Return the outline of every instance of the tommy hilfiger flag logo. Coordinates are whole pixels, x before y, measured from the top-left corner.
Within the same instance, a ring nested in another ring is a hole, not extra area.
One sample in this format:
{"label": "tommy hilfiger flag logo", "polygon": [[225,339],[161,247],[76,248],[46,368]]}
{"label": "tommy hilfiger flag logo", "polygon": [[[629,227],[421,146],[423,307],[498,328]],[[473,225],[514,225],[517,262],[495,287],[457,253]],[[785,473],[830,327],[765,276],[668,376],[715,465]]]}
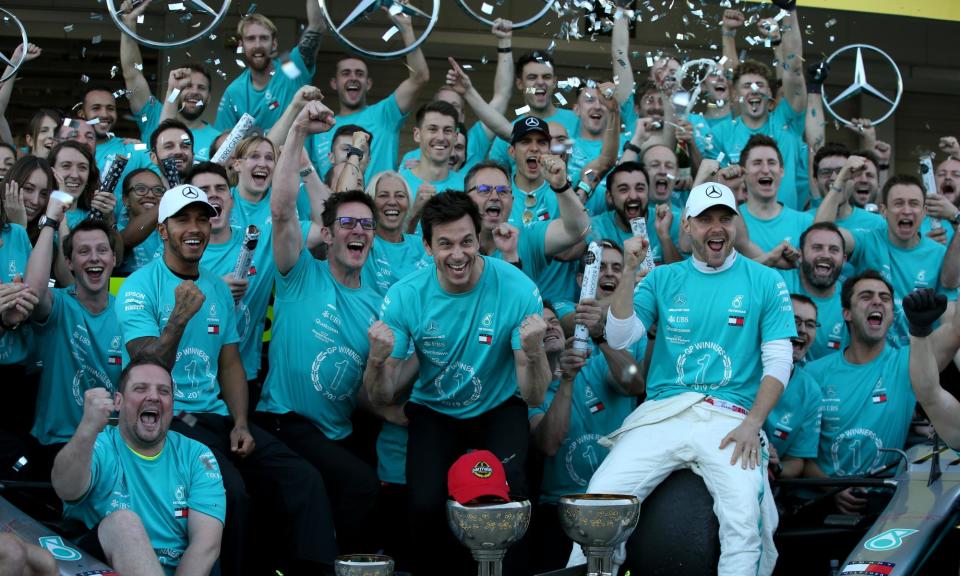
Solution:
{"label": "tommy hilfiger flag logo", "polygon": [[478,340],[480,344],[491,345],[492,343],[492,339],[493,339],[491,334],[479,334],[479,336]]}
{"label": "tommy hilfiger flag logo", "polygon": [[272,111],[277,109],[278,107],[279,109],[280,103],[275,100],[268,105],[268,109]]}
{"label": "tommy hilfiger flag logo", "polygon": [[834,350],[838,350],[842,347],[840,341],[834,340],[830,340],[827,345],[830,349]]}
{"label": "tommy hilfiger flag logo", "polygon": [[181,508],[176,508],[174,511],[174,518],[188,518],[189,514],[189,509],[185,507]]}
{"label": "tommy hilfiger flag logo", "polygon": [[779,439],[784,440],[788,439],[789,433],[789,432],[780,428],[776,428],[774,432],[774,436]]}
{"label": "tommy hilfiger flag logo", "polygon": [[895,564],[890,562],[878,562],[854,561],[846,565],[840,573],[842,575],[854,575],[883,576],[892,574]]}
{"label": "tommy hilfiger flag logo", "polygon": [[114,356],[112,355],[108,357],[108,364],[111,365],[120,365],[122,364],[122,360],[121,356]]}
{"label": "tommy hilfiger flag logo", "polygon": [[884,392],[876,392],[872,397],[872,401],[874,404],[885,403],[887,400],[887,394]]}
{"label": "tommy hilfiger flag logo", "polygon": [[214,325],[212,324],[207,326],[207,333],[210,334],[219,334],[220,330],[220,329],[219,325]]}
{"label": "tommy hilfiger flag logo", "polygon": [[598,402],[598,403],[591,406],[589,408],[590,413],[593,414],[597,413],[605,409],[605,407],[603,403],[602,402]]}
{"label": "tommy hilfiger flag logo", "polygon": [[742,316],[738,316],[732,315],[728,317],[728,326],[740,327],[744,326],[745,318]]}

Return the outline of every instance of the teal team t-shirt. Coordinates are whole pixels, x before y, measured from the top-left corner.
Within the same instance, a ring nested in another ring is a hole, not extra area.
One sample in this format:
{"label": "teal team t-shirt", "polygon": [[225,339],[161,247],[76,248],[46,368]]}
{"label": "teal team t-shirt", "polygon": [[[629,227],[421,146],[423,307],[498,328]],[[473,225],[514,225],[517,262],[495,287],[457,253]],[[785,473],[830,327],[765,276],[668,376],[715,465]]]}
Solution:
{"label": "teal team t-shirt", "polygon": [[189,544],[188,520],[190,514],[201,513],[224,522],[226,511],[225,493],[218,463],[208,448],[201,443],[172,431],[168,431],[161,454],[149,459],[139,455],[127,446],[117,428],[109,425],[96,439],[93,452],[90,483],[86,493],[77,501],[64,503],[64,516],[84,523],[91,530],[105,517],[118,510],[130,510],[138,515],[150,540],[151,546],[166,574],[172,576]]}
{"label": "teal team t-shirt", "polygon": [[484,268],[476,285],[467,293],[451,294],[441,289],[436,268],[426,268],[410,275],[392,286],[383,301],[380,318],[393,330],[395,341],[392,358],[406,358],[412,341],[420,364],[420,380],[414,387],[410,401],[455,418],[472,418],[485,413],[519,393],[513,351],[521,348],[519,327],[523,319],[529,314],[542,314],[542,303],[536,285],[513,265],[481,255]]}
{"label": "teal team t-shirt", "polygon": [[384,295],[389,288],[399,280],[420,269],[432,266],[434,262],[427,254],[420,236],[409,234],[404,234],[402,242],[396,243],[385,240],[379,236],[375,236],[372,248],[363,269],[364,279],[372,283],[380,294]]}
{"label": "teal team t-shirt", "polygon": [[328,158],[336,126],[357,125],[373,135],[370,145],[370,158],[365,174],[365,181],[370,182],[373,177],[381,172],[396,169],[399,155],[399,134],[407,115],[402,112],[396,100],[395,93],[391,93],[388,97],[357,112],[343,116],[335,116],[336,124],[332,130],[311,136],[305,145],[311,160],[322,178],[326,175],[332,166]]}
{"label": "teal team t-shirt", "polygon": [[[0,282],[5,283],[10,283],[17,279],[22,280],[25,274],[28,261],[32,246],[24,228],[18,224],[10,223],[0,230],[0,267]],[[21,363],[26,360],[30,349],[30,336],[31,328],[26,324],[16,331],[4,331],[0,338],[0,365],[8,365]]]}
{"label": "teal team t-shirt", "polygon": [[820,325],[816,332],[815,340],[807,352],[806,360],[815,360],[839,351],[849,343],[849,334],[842,315],[841,294],[841,284],[837,282],[832,296],[825,298],[813,296],[804,289],[800,279],[801,270],[793,269],[780,271],[790,293],[808,296],[815,304],[817,308],[817,321]]}
{"label": "teal team t-shirt", "polygon": [[120,326],[116,316],[114,295],[109,296],[107,308],[96,314],[89,312],[76,298],[75,287],[51,289],[52,309],[44,323],[34,323],[34,334],[44,343],[35,350],[38,359],[43,362],[34,423],[31,433],[40,443],[45,445],[69,442],[83,415],[84,391],[94,388],[104,388],[111,392],[116,391],[122,367],[123,343]]}
{"label": "teal team t-shirt", "polygon": [[749,232],[750,240],[758,246],[764,252],[771,250],[785,240],[795,247],[799,247],[799,240],[802,233],[813,223],[814,219],[810,214],[792,209],[782,205],[780,213],[772,219],[761,219],[750,212],[748,204],[744,203],[739,206],[740,214]]}
{"label": "teal team t-shirt", "polygon": [[[475,165],[480,162],[485,160],[492,144],[492,138],[487,136],[487,132],[484,126],[481,122],[476,122],[468,129],[467,136],[467,148],[465,161],[459,171],[460,173],[465,174]],[[419,148],[416,148],[406,153],[401,160],[400,167],[405,168],[409,168],[409,164],[415,162],[419,162],[421,156]]]}
{"label": "teal team t-shirt", "polygon": [[784,456],[813,459],[817,458],[821,424],[821,408],[823,397],[819,384],[802,368],[795,367],[788,386],[781,396],[778,402],[769,414],[763,426],[767,436],[782,460]]}
{"label": "teal team t-shirt", "polygon": [[[150,141],[151,136],[159,124],[162,111],[163,104],[151,95],[145,106],[138,112],[134,112],[135,119],[140,129],[140,140],[145,143]],[[211,124],[204,122],[201,128],[190,128],[194,140],[193,145],[194,158],[196,162],[208,161],[210,157],[210,149],[220,132]]]}
{"label": "teal team t-shirt", "polygon": [[[277,271],[274,261],[273,248],[272,223],[259,228],[260,236],[247,272],[248,288],[241,302],[236,306],[237,332],[240,339],[239,350],[248,381],[256,379],[260,367],[262,346],[267,310]],[[221,244],[209,243],[201,259],[201,264],[219,277],[232,274],[242,248],[246,230],[231,226],[231,239]],[[305,243],[310,226],[310,222],[301,222],[302,239]]]}
{"label": "teal team t-shirt", "polygon": [[805,369],[820,385],[823,395],[821,436],[817,463],[828,476],[846,476],[866,474],[895,460],[898,456],[880,452],[880,448],[904,449],[916,401],[910,382],[909,367],[909,347],[899,348],[885,346],[884,351],[875,359],[867,364],[857,365],[848,362],[843,353],[834,354],[808,364]]}
{"label": "teal team t-shirt", "polygon": [[776,271],[737,254],[731,268],[708,275],[696,269],[692,260],[656,267],[639,286],[635,293],[634,306],[637,315],[646,327],[659,323],[647,384],[648,399],[663,399],[688,391],[703,393],[750,409],[758,391],[762,376],[760,344],[796,336],[790,298],[784,282]]}
{"label": "teal team t-shirt", "polygon": [[[122,201],[122,183],[129,174],[135,170],[143,168],[147,168],[159,174],[159,170],[150,159],[147,143],[137,144],[126,144],[122,137],[112,136],[105,140],[98,140],[96,147],[95,160],[101,175],[109,155],[115,155],[126,156],[128,160],[126,164],[116,187],[113,191],[116,198],[116,203],[114,211],[117,221],[121,226],[126,224],[126,211]],[[76,224],[70,224],[71,228]]]}
{"label": "teal team t-shirt", "polygon": [[[531,223],[539,221],[547,221],[559,217],[559,207],[556,196],[545,179],[540,186],[528,194],[520,189],[513,178],[512,184],[514,199],[508,222],[519,228]],[[524,214],[529,211],[531,216],[525,223]],[[571,190],[564,193],[572,193]]]}
{"label": "teal team t-shirt", "polygon": [[162,255],[163,244],[161,239],[157,230],[154,230],[146,239],[131,250],[128,250],[124,258],[123,264],[120,268],[121,275],[128,276]]}
{"label": "teal team t-shirt", "polygon": [[[432,181],[428,183],[435,187],[437,193],[445,192],[449,190],[458,191],[464,191],[464,180],[463,175],[459,172],[453,171],[449,171],[446,179],[438,181]],[[412,206],[420,186],[424,181],[410,170],[402,166],[399,171],[401,177],[405,180],[409,187],[411,194],[409,201]]]}
{"label": "teal team t-shirt", "polygon": [[[601,446],[598,441],[618,428],[636,406],[636,398],[624,396],[609,384],[609,365],[601,352],[595,349],[593,355],[577,376],[573,384],[568,432],[557,453],[545,459],[540,499],[540,503],[555,503],[564,495],[584,492],[591,478],[608,453],[608,448]],[[550,407],[559,387],[559,380],[550,384],[543,405],[529,410],[528,415],[545,414]],[[637,360],[642,360],[647,341],[643,338],[630,347],[630,352]]]}
{"label": "teal team t-shirt", "polygon": [[303,249],[295,266],[285,274],[277,274],[274,311],[273,340],[285,344],[269,348],[270,367],[257,411],[281,414],[293,411],[307,418],[331,440],[341,440],[352,432],[351,415],[355,407],[369,348],[367,330],[376,319],[382,298],[373,286],[345,287],[334,278],[326,261],[316,261],[307,250]]}
{"label": "teal team t-shirt", "polygon": [[[554,122],[562,125],[565,127],[570,138],[576,138],[579,131],[579,119],[575,113],[570,110],[559,108],[555,108],[554,114],[547,117],[539,117],[544,121],[549,123]],[[512,172],[515,168],[515,163],[509,152],[510,143],[504,139],[498,138],[493,142],[488,158],[509,167]],[[513,122],[515,124],[520,121],[525,119],[533,114],[526,114],[516,118]]]}
{"label": "teal team t-shirt", "polygon": [[[612,210],[591,218],[592,232],[590,238],[594,240],[604,239],[613,241],[622,249],[625,241],[633,236],[630,230],[625,231],[617,225],[618,215],[615,211]],[[649,249],[655,263],[659,265],[663,262],[662,246],[659,237],[656,233],[655,225],[656,217],[656,205],[648,205],[646,223],[650,245]],[[679,246],[679,232],[680,210],[671,207],[674,217],[670,232],[673,244]]]}
{"label": "teal team t-shirt", "polygon": [[[186,325],[179,344],[172,374],[175,384],[174,411],[181,412],[228,414],[226,405],[220,397],[220,385],[218,380],[220,351],[224,346],[239,343],[235,311],[232,296],[226,283],[211,271],[201,267],[199,277],[193,281],[206,298],[202,306]],[[123,356],[124,366],[130,359],[125,345],[140,337],[159,337],[175,305],[175,289],[184,280],[174,274],[160,258],[137,271],[125,281],[118,295],[119,305],[115,306],[124,339]]]}
{"label": "teal team t-shirt", "polygon": [[218,130],[227,131],[232,129],[244,113],[252,115],[256,121],[255,125],[266,132],[279,120],[287,106],[291,103],[298,89],[310,83],[315,73],[315,68],[307,69],[298,46],[290,52],[290,61],[295,65],[298,75],[291,77],[282,69],[283,63],[280,59],[273,59],[274,72],[269,82],[262,90],[258,90],[253,86],[250,70],[246,69],[228,85],[219,104],[215,125]]}

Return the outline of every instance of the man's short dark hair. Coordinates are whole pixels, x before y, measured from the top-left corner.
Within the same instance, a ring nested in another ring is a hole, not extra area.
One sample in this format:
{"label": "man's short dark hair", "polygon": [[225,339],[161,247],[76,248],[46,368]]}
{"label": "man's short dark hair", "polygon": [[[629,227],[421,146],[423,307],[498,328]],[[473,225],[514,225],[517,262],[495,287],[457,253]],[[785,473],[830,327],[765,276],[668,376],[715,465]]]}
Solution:
{"label": "man's short dark hair", "polygon": [[193,166],[185,182],[192,184],[192,180],[197,176],[202,174],[211,173],[223,178],[229,186],[229,177],[224,166],[213,162],[206,161]]}
{"label": "man's short dark hair", "polygon": [[851,154],[849,148],[844,144],[836,142],[827,142],[816,152],[813,158],[813,171],[814,177],[818,177],[819,166],[822,160],[826,158],[840,156],[838,157],[848,158]]}
{"label": "man's short dark hair", "polygon": [[331,228],[336,220],[339,206],[348,203],[360,203],[366,206],[371,210],[374,219],[376,219],[376,208],[373,199],[362,190],[351,190],[349,191],[332,193],[324,203],[324,208],[322,216],[322,222],[324,227]]}
{"label": "man's short dark hair", "polygon": [[809,233],[818,230],[823,230],[835,233],[840,239],[841,250],[845,253],[845,240],[838,226],[833,222],[828,222],[818,222],[811,225],[801,233],[799,240],[799,246],[802,252],[805,245],[805,241]]}
{"label": "man's short dark hair", "polygon": [[791,299],[811,306],[814,308],[815,312],[819,313],[818,308],[815,302],[809,297],[807,295],[795,293],[790,294]]}
{"label": "man's short dark hair", "polygon": [[899,185],[914,186],[918,187],[921,191],[921,195],[925,204],[926,189],[921,179],[915,175],[909,174],[897,174],[889,177],[881,190],[881,203],[886,207],[889,193],[893,186]]}
{"label": "man's short dark hair", "polygon": [[132,185],[133,179],[141,174],[148,173],[155,175],[160,180],[160,176],[155,172],[149,168],[138,168],[127,174],[124,178],[121,185],[121,197],[126,198]]}
{"label": "man's short dark hair", "polygon": [[521,79],[523,76],[523,70],[526,65],[533,62],[545,65],[554,68],[554,61],[552,55],[544,51],[535,50],[523,55],[517,60],[515,68],[515,75],[517,79]]}
{"label": "man's short dark hair", "polygon": [[334,133],[333,137],[331,140],[332,143],[342,136],[348,136],[352,137],[355,132],[362,132],[368,134],[368,145],[372,145],[374,135],[366,129],[354,124],[345,124],[347,125],[338,126]]}
{"label": "man's short dark hair", "polygon": [[423,237],[428,245],[432,242],[433,229],[435,225],[457,221],[465,216],[469,216],[473,223],[475,231],[478,237],[481,229],[481,219],[478,206],[465,192],[449,190],[438,194],[430,198],[424,206],[421,218]]}
{"label": "man's short dark hair", "polygon": [[85,90],[83,90],[81,101],[81,107],[85,104],[86,98],[90,93],[95,92],[104,92],[110,94],[116,102],[116,98],[114,95],[114,91],[105,85],[101,84],[95,84],[93,85],[88,85]]}
{"label": "man's short dark hair", "polygon": [[751,74],[758,75],[764,78],[768,85],[772,94],[776,92],[777,83],[776,79],[770,67],[763,63],[755,60],[744,60],[734,69],[732,83],[734,87],[738,84],[740,78],[744,75]]}
{"label": "man's short dark hair", "polygon": [[745,167],[750,153],[754,148],[767,147],[774,149],[781,167],[784,167],[783,157],[776,141],[772,138],[763,134],[755,134],[751,136],[742,150],[739,157],[739,163],[741,167]]}
{"label": "man's short dark hair", "polygon": [[639,172],[643,173],[649,185],[649,177],[642,163],[635,161],[627,161],[616,165],[607,175],[605,182],[607,191],[612,193],[615,175],[622,173]]}
{"label": "man's short dark hair", "polygon": [[[623,258],[623,249],[617,242],[611,239],[602,239],[597,241],[601,249],[601,260],[603,250],[610,249],[617,251]],[[587,264],[586,261],[586,255],[589,253],[587,249],[589,247],[585,247],[583,254],[579,259],[578,266],[578,273],[580,274],[584,273]]]}
{"label": "man's short dark hair", "polygon": [[208,88],[212,86],[212,76],[208,69],[202,65],[197,63],[187,63],[179,67],[186,68],[194,72],[202,74],[206,79],[208,83]]}
{"label": "man's short dark hair", "polygon": [[427,113],[433,112],[447,116],[453,119],[455,127],[459,124],[459,114],[454,106],[448,102],[440,100],[434,100],[420,107],[417,112],[415,118],[417,127],[421,126]]}
{"label": "man's short dark hair", "polygon": [[151,135],[149,145],[150,143],[150,150],[157,153],[157,144],[160,134],[165,131],[171,129],[179,129],[184,131],[189,136],[192,150],[194,146],[194,138],[192,132],[188,126],[180,121],[172,118],[161,121]]}
{"label": "man's short dark hair", "polygon": [[485,169],[492,169],[497,170],[504,174],[509,183],[510,179],[510,171],[508,167],[494,160],[485,160],[476,164],[469,169],[464,178],[464,182],[465,188],[469,189],[478,172]]}
{"label": "man's short dark hair", "polygon": [[120,237],[113,228],[102,220],[98,220],[87,218],[74,225],[69,234],[64,237],[63,242],[64,258],[72,258],[73,250],[73,242],[76,234],[80,232],[89,231],[101,231],[105,234],[107,238],[114,256],[119,258],[119,245]]}
{"label": "man's short dark hair", "polygon": [[842,286],[841,297],[841,303],[842,309],[849,310],[854,289],[856,284],[863,280],[877,280],[883,282],[893,297],[894,292],[893,287],[877,270],[872,269],[868,269],[845,280]]}
{"label": "man's short dark hair", "polygon": [[857,150],[852,153],[854,155],[860,156],[870,161],[879,172],[880,168],[880,163],[878,158],[875,152],[866,148],[861,150]]}
{"label": "man's short dark hair", "polygon": [[117,387],[118,392],[123,393],[125,386],[130,379],[130,372],[135,368],[141,366],[156,366],[162,369],[166,372],[172,383],[172,375],[168,363],[159,357],[159,356],[147,353],[139,353],[131,359],[127,365],[122,370]]}

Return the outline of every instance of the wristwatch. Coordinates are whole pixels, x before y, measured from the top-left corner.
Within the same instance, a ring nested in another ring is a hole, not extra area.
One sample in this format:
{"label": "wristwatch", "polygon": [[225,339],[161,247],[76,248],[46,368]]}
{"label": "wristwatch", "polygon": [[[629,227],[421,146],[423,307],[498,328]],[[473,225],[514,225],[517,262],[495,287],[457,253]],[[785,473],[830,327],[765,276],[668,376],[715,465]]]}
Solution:
{"label": "wristwatch", "polygon": [[638,146],[629,141],[624,143],[623,148],[624,151],[631,151],[637,154],[642,154],[642,149]]}
{"label": "wristwatch", "polygon": [[42,215],[38,221],[38,227],[49,227],[56,231],[59,229],[60,223],[59,221],[48,217],[46,215]]}
{"label": "wristwatch", "polygon": [[358,160],[362,160],[364,156],[364,152],[362,149],[352,146],[350,146],[347,151],[347,159],[351,156],[357,156]]}

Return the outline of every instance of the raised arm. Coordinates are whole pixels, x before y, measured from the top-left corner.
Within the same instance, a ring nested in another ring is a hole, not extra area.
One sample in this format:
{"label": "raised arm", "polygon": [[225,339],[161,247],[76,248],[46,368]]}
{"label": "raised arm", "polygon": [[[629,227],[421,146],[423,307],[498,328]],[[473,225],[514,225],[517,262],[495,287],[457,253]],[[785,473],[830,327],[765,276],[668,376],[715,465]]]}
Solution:
{"label": "raised arm", "polygon": [[[133,113],[139,113],[149,101],[151,94],[150,89],[142,70],[142,55],[137,41],[125,33],[121,33],[120,46],[120,53],[121,67],[127,92],[126,96]],[[153,0],[146,0],[131,11],[132,0],[125,0],[121,7],[125,12],[122,19],[129,29],[135,32],[138,18],[142,14]]]}
{"label": "raised arm", "polygon": [[512,130],[512,124],[499,112],[483,99],[473,86],[469,78],[453,57],[447,57],[451,68],[447,73],[446,84],[456,92],[461,95],[483,124],[497,136],[509,140]]}
{"label": "raised arm", "polygon": [[495,110],[501,114],[505,114],[512,92],[514,80],[514,63],[512,51],[512,21],[503,19],[497,19],[492,28],[492,33],[498,38],[498,54],[497,65],[494,80],[494,93],[488,103]]}
{"label": "raised arm", "polygon": [[307,25],[300,37],[298,45],[301,57],[305,65],[308,70],[314,70],[315,66],[321,38],[323,33],[326,29],[326,25],[317,0],[306,0]]}
{"label": "raised arm", "polygon": [[405,360],[392,357],[395,339],[392,329],[381,319],[372,324],[368,330],[368,338],[370,347],[363,375],[363,387],[370,402],[376,409],[392,405],[405,393],[416,379],[419,369],[416,354]]}
{"label": "raised arm", "polygon": [[542,404],[551,379],[551,373],[549,364],[543,344],[543,340],[546,328],[546,323],[540,314],[529,314],[522,322],[520,327],[521,349],[514,351],[515,366],[520,394],[529,406],[533,407]]}
{"label": "raised arm", "polygon": [[[830,186],[827,194],[818,208],[815,215],[815,222],[835,222],[838,216],[839,207],[847,200],[847,181],[865,168],[866,158],[854,155],[847,158],[846,162],[834,181]],[[852,234],[841,226],[840,231],[843,237],[845,245],[845,252],[848,258],[855,248],[855,240]]]}
{"label": "raised arm", "polygon": [[[801,29],[796,9],[794,5],[788,16],[781,21],[782,39],[781,49],[782,57],[778,64],[783,70],[783,87],[784,95],[793,110],[797,113],[805,113],[807,96],[802,54],[803,50]],[[784,0],[774,0],[774,3],[780,5]]]}
{"label": "raised arm", "polygon": [[[33,289],[38,298],[38,303],[34,309],[32,316],[37,322],[45,322],[49,315],[52,307],[52,296],[48,288],[49,281],[55,250],[54,246],[55,238],[54,229],[44,225],[41,229],[37,241],[30,254],[27,266],[25,282]],[[56,198],[50,197],[45,213],[47,218],[62,222],[65,217],[66,206]]]}
{"label": "raised arm", "polygon": [[[0,85],[0,122],[0,140],[8,143],[14,145],[14,140],[8,124],[6,120],[6,112],[12,93],[16,77],[11,77],[5,82]],[[41,55],[42,51],[39,47],[33,44],[28,44],[24,53],[24,47],[21,43],[15,50],[11,60],[13,62],[17,61],[23,53],[24,59],[23,65]],[[12,68],[8,65],[4,73],[5,74],[12,72]]]}
{"label": "raised arm", "polygon": [[628,20],[619,7],[614,14],[614,24],[611,36],[611,52],[613,79],[616,86],[613,96],[617,103],[621,105],[627,102],[634,93],[635,83],[629,56],[629,25]]}
{"label": "raised arm", "polygon": [[274,258],[278,271],[284,275],[297,263],[302,247],[302,237],[296,207],[296,202],[299,191],[299,176],[300,154],[295,152],[303,148],[306,137],[310,134],[328,131],[334,124],[333,113],[319,101],[314,100],[307,103],[296,117],[286,139],[285,149],[294,153],[285,153],[280,155],[274,175],[270,204],[273,227],[273,244]]}
{"label": "raised arm", "polygon": [[171,71],[168,76],[167,87],[161,110],[160,122],[170,119],[176,119],[179,109],[178,98],[174,94],[176,90],[176,95],[190,84],[192,70],[188,68],[178,68]]}
{"label": "raised arm", "polygon": [[299,88],[295,94],[294,98],[284,111],[279,120],[272,126],[267,135],[268,139],[272,141],[276,147],[280,148],[284,146],[288,134],[294,120],[308,101],[318,101],[322,102],[323,96],[319,88],[310,85],[306,85]]}
{"label": "raised arm", "polygon": [[[406,55],[406,64],[410,75],[399,85],[394,93],[397,103],[402,113],[409,113],[415,106],[418,93],[429,81],[429,70],[423,52],[419,48]],[[394,15],[390,14],[391,19],[399,30],[405,45],[410,46],[415,40],[412,23],[410,17],[402,13]],[[316,0],[307,0],[311,2]]]}
{"label": "raised arm", "polygon": [[175,304],[167,322],[162,328],[158,337],[147,336],[134,339],[126,343],[127,350],[130,357],[134,357],[142,353],[158,357],[163,360],[170,371],[175,364],[177,350],[187,324],[199,310],[205,300],[205,296],[192,280],[184,280],[175,288]]}
{"label": "raised arm", "polygon": [[565,163],[559,156],[548,154],[542,156],[540,160],[540,169],[556,197],[559,210],[559,218],[550,222],[546,231],[544,252],[547,257],[552,257],[569,248],[587,236],[590,229],[590,220],[584,208],[569,182]]}
{"label": "raised arm", "polygon": [[536,415],[530,420],[531,431],[537,448],[548,456],[555,456],[568,436],[572,402],[573,389],[577,376],[587,360],[587,353],[575,350],[571,347],[572,338],[568,340],[566,349],[561,353],[559,361],[562,373],[558,387],[548,408],[545,413]]}
{"label": "raised arm", "polygon": [[[942,262],[940,274],[940,282],[943,287],[947,289],[955,289],[960,287],[960,233],[955,232],[948,247]],[[950,226],[945,223],[944,226]]]}
{"label": "raised arm", "polygon": [[56,456],[51,475],[52,484],[57,496],[67,503],[79,500],[88,492],[91,482],[91,467],[95,442],[98,434],[105,428],[114,409],[114,400],[105,388],[93,388],[85,391],[84,396],[82,419],[70,440]]}
{"label": "raised arm", "polygon": [[721,22],[723,69],[733,71],[739,64],[739,57],[736,47],[736,42],[737,30],[743,26],[745,19],[743,13],[738,10],[732,9],[726,9],[723,14]]}

